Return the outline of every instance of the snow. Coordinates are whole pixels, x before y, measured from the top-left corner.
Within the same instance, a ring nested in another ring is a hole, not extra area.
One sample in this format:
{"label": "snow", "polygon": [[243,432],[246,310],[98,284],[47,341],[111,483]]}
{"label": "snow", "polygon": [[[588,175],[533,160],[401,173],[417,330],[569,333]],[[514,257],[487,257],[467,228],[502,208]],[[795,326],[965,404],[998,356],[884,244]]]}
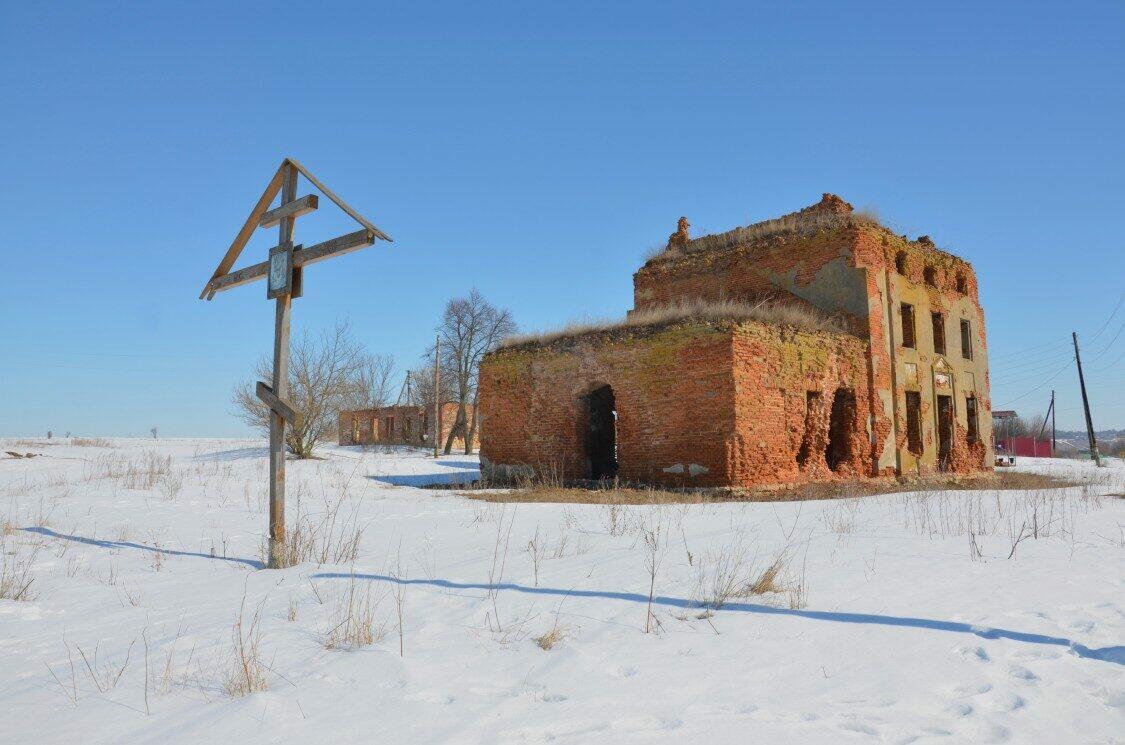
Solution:
{"label": "snow", "polygon": [[[326,447],[320,460],[288,463],[290,525],[301,515],[337,548],[358,528],[362,534],[357,558],[267,571],[259,567],[266,518],[265,447],[259,440],[120,440],[107,447],[76,446],[63,441],[0,441],[0,448],[44,453],[36,459],[0,458],[0,514],[13,528],[2,547],[9,567],[33,556],[34,600],[0,602],[0,742],[377,742],[444,743],[604,742],[1100,742],[1121,741],[1125,726],[1125,468],[1119,460],[1100,471],[1083,462],[1022,459],[1016,470],[1061,472],[1089,483],[1064,490],[919,492],[823,502],[636,506],[483,503],[457,494],[456,484],[476,474],[476,458]],[[268,690],[236,698],[224,692],[241,607],[244,632],[257,611]],[[781,592],[729,598],[717,612],[701,607],[723,566],[754,575],[780,554],[786,559]],[[370,646],[327,649],[324,642],[349,591],[375,600],[374,623],[386,632]],[[645,531],[657,536],[653,634],[645,632],[650,585]],[[545,651],[534,640],[557,626],[563,639]],[[396,591],[403,608],[401,657]]]}

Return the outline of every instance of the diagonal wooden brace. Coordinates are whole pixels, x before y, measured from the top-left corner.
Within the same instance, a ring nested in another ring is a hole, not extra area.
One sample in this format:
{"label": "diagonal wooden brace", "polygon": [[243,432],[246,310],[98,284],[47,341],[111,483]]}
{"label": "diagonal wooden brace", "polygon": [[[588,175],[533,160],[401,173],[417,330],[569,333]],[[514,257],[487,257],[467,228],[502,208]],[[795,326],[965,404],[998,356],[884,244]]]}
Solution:
{"label": "diagonal wooden brace", "polygon": [[256,388],[257,397],[261,400],[274,412],[293,427],[298,428],[302,425],[302,415],[295,410],[289,402],[283,400],[274,394],[272,387],[263,381],[258,381]]}

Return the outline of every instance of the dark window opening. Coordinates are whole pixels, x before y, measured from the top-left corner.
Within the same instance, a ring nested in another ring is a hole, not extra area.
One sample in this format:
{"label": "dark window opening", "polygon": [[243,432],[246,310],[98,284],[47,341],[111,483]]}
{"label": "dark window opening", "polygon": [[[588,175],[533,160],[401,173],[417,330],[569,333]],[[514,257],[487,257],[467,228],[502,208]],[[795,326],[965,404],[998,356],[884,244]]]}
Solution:
{"label": "dark window opening", "polygon": [[900,308],[902,328],[902,346],[908,348],[916,348],[915,333],[914,310],[912,305],[902,303]]}
{"label": "dark window opening", "polygon": [[854,392],[844,387],[836,390],[833,400],[829,424],[828,442],[825,453],[826,462],[831,470],[837,471],[841,465],[848,461],[851,450],[851,440],[855,430],[856,404]]}
{"label": "dark window opening", "polygon": [[923,451],[921,424],[921,401],[919,392],[909,391],[905,393],[906,411],[907,446],[909,451],[920,456]]}
{"label": "dark window opening", "polygon": [[597,480],[614,478],[618,471],[616,440],[616,415],[614,394],[611,386],[605,385],[594,390],[585,397],[587,410],[586,454],[589,478]]}
{"label": "dark window opening", "polygon": [[799,466],[803,467],[807,462],[811,446],[810,442],[816,427],[816,419],[820,411],[821,393],[816,391],[808,391],[806,395],[806,412],[803,438],[795,460]]}
{"label": "dark window opening", "polygon": [[931,313],[933,333],[933,341],[935,353],[944,355],[946,352],[945,327],[944,316],[940,313]]}
{"label": "dark window opening", "polygon": [[948,471],[951,466],[954,419],[952,396],[940,395],[937,398],[938,420],[938,448],[939,469]]}
{"label": "dark window opening", "polygon": [[962,355],[964,359],[971,360],[973,356],[970,321],[966,320],[960,320],[960,328]]}
{"label": "dark window opening", "polygon": [[977,403],[975,395],[969,395],[966,400],[967,430],[967,439],[970,444],[976,443],[980,440],[977,409]]}
{"label": "dark window opening", "polygon": [[927,285],[936,287],[936,271],[934,267],[928,266],[925,267],[923,272],[924,280]]}
{"label": "dark window opening", "polygon": [[967,294],[967,281],[964,273],[958,272],[956,276],[956,291],[962,295]]}
{"label": "dark window opening", "polygon": [[895,261],[895,265],[897,273],[905,276],[907,272],[907,257],[905,251],[900,251],[896,254]]}

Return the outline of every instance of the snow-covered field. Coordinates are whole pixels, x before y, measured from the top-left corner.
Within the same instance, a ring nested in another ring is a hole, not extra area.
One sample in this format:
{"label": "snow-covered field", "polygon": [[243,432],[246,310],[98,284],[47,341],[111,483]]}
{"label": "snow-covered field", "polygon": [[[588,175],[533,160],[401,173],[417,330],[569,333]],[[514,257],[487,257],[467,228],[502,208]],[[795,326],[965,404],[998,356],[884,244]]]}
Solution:
{"label": "snow-covered field", "polygon": [[[1125,467],[1096,470],[1080,462],[1023,462],[1022,469],[1071,471],[1094,485],[1053,491],[912,493],[825,502],[628,507],[483,503],[418,484],[455,482],[476,470],[475,458],[324,448],[324,460],[288,463],[289,522],[311,533],[313,558],[285,571],[259,568],[266,510],[266,455],[262,441],[115,440],[90,446],[4,440],[0,448],[44,453],[37,459],[0,459],[0,512],[6,577],[32,577],[31,600],[0,599],[0,742],[82,742],[510,743],[529,742],[1120,742],[1125,741],[1125,488]],[[241,658],[253,665],[255,639],[267,690],[231,696]],[[777,559],[774,591],[749,595],[741,589]],[[364,628],[367,611],[375,642],[354,647],[342,632]],[[547,651],[535,639],[554,629],[561,639]]]}

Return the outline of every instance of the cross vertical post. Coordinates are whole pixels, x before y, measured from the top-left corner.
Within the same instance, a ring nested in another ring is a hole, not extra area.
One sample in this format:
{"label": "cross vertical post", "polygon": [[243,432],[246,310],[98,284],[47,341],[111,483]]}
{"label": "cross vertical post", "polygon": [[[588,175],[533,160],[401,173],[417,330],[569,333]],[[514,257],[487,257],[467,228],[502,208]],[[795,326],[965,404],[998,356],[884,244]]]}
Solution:
{"label": "cross vertical post", "polygon": [[[284,544],[286,539],[285,516],[285,422],[280,413],[270,409],[270,440],[269,463],[270,492],[269,515],[269,546],[268,567],[273,568],[285,567]],[[287,292],[276,297],[274,351],[272,384],[274,395],[283,400],[288,398],[288,375],[292,293]],[[285,162],[280,203],[282,207],[296,199],[298,172],[291,164]],[[292,244],[295,217],[289,216],[281,219],[279,223],[279,246],[285,247]]]}

